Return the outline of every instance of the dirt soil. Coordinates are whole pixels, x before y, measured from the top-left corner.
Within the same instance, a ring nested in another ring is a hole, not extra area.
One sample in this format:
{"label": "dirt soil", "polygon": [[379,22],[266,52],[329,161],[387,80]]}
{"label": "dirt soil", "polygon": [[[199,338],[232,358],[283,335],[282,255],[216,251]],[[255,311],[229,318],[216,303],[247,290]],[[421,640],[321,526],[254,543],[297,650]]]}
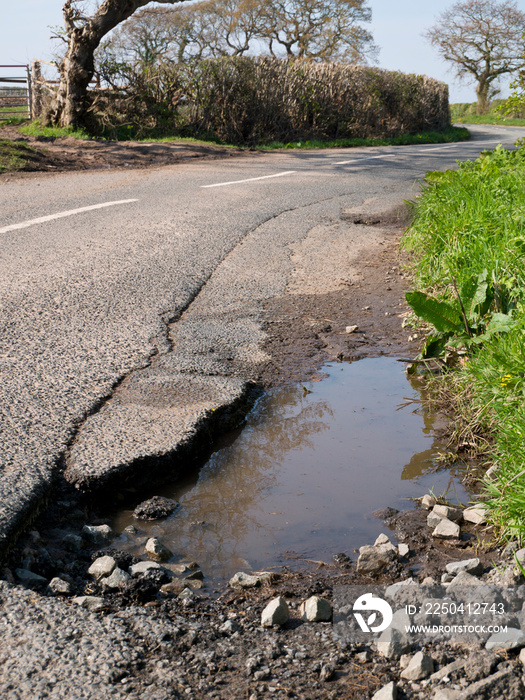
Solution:
{"label": "dirt soil", "polygon": [[[34,150],[24,169],[27,172],[56,172],[76,170],[122,168],[142,168],[187,162],[196,159],[217,159],[250,154],[246,149],[218,146],[211,144],[202,145],[184,141],[164,143],[152,143],[133,141],[122,142],[93,139],[85,140],[68,137],[59,137],[32,136],[21,134],[17,125],[0,125],[0,138],[23,143]],[[252,158],[256,153],[250,153]]]}

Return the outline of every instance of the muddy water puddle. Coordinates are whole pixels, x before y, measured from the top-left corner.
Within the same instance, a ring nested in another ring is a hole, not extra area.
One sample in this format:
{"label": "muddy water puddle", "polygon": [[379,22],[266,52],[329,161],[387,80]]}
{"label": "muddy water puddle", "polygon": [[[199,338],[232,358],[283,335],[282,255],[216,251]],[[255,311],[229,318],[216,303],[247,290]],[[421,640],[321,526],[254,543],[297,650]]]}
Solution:
{"label": "muddy water puddle", "polygon": [[354,549],[373,542],[386,526],[372,514],[378,509],[390,506],[401,510],[410,508],[414,499],[432,490],[436,495],[448,491],[449,500],[467,503],[469,499],[460,482],[461,470],[439,469],[439,452],[445,448],[433,438],[435,417],[422,408],[420,390],[405,377],[404,365],[393,358],[382,357],[326,366],[324,380],[303,385],[271,390],[260,399],[248,417],[244,428],[224,441],[194,478],[154,492],[178,500],[182,505],[169,519],[147,523],[133,519],[131,510],[121,511],[112,522],[117,533],[132,523],[139,529],[135,537],[123,533],[115,543],[121,548],[142,556],[145,538],[158,535],[178,560],[197,560],[208,579],[222,580],[239,570],[266,569],[284,565],[292,566],[302,559],[330,561],[334,553],[345,552],[351,556]]}

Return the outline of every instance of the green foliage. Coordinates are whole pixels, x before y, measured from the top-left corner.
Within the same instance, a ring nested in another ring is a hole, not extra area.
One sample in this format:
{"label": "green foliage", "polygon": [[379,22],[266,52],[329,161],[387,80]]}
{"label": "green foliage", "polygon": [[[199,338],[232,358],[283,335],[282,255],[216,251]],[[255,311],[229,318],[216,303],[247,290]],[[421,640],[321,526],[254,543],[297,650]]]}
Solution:
{"label": "green foliage", "polygon": [[55,127],[45,126],[38,120],[33,120],[33,121],[19,129],[20,133],[32,136],[44,136],[50,138],[71,137],[79,139],[90,139],[91,137],[87,132],[81,129],[75,129],[71,127]]}
{"label": "green foliage", "polygon": [[494,477],[485,481],[486,495],[493,523],[502,537],[525,537],[525,167],[525,147],[519,146],[512,152],[499,147],[494,152],[485,152],[475,161],[460,164],[457,170],[427,174],[425,192],[415,206],[413,223],[405,235],[404,246],[414,252],[413,267],[415,282],[420,290],[432,290],[432,295],[424,291],[411,291],[407,297],[416,314],[434,327],[422,350],[421,357],[425,359],[462,354],[454,372],[443,376],[455,398],[456,422],[463,425],[458,432],[489,443],[492,460],[499,465]]}
{"label": "green foliage", "polygon": [[25,144],[12,141],[0,138],[0,173],[24,170],[27,163],[34,155],[36,152]]}
{"label": "green foliage", "polygon": [[487,269],[476,276],[472,276],[464,280],[461,290],[458,290],[454,279],[453,286],[456,298],[452,301],[440,300],[419,291],[413,291],[406,294],[407,301],[417,316],[433,326],[438,334],[428,337],[419,359],[437,358],[444,355],[452,348],[467,350],[488,340],[496,333],[509,332],[515,324],[512,314],[512,306],[507,295],[501,293],[501,285],[494,281],[489,284]]}
{"label": "green foliage", "polygon": [[388,146],[439,143],[447,143],[457,141],[462,141],[470,139],[470,132],[465,127],[450,127],[442,132],[431,131],[412,134],[403,134],[399,136],[384,138],[358,138],[327,140],[317,139],[284,143],[279,141],[275,141],[256,147],[262,150],[275,149],[341,148],[359,147]]}
{"label": "green foliage", "polygon": [[450,105],[451,121],[456,123],[475,124],[498,124],[510,126],[525,126],[525,110],[524,106],[517,103],[512,103],[508,100],[498,99],[491,102],[489,110],[486,114],[481,115],[477,113],[478,107],[477,103],[458,103]]}

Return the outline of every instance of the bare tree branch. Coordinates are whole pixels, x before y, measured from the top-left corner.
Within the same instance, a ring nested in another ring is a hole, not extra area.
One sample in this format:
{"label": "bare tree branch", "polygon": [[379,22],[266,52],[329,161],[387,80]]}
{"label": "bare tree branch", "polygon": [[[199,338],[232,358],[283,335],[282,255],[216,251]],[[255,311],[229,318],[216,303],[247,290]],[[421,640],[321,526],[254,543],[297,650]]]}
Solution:
{"label": "bare tree branch", "polygon": [[436,48],[443,59],[453,64],[459,78],[474,78],[476,82],[476,90],[479,113],[487,112],[490,100],[498,91],[495,85],[501,75],[515,72],[524,66],[523,51],[523,36],[525,32],[525,14],[517,9],[516,3],[509,0],[464,0],[456,3],[441,15],[437,24],[428,30],[425,35],[432,45]]}

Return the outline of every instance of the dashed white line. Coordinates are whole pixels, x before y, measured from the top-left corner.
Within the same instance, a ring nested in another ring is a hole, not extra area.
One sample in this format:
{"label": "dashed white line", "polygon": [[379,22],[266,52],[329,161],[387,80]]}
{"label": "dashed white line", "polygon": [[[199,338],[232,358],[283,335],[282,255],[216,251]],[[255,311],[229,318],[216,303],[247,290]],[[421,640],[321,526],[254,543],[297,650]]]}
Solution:
{"label": "dashed white line", "polygon": [[27,228],[34,225],[47,222],[58,219],[71,216],[85,212],[104,208],[117,205],[130,203],[138,201],[137,199],[128,199],[102,203],[65,211],[25,221],[0,228],[0,234],[21,229]]}
{"label": "dashed white line", "polygon": [[[394,154],[383,154],[361,158],[355,158],[350,160],[334,162],[333,165],[340,165],[353,164],[374,159],[389,158],[395,157],[399,155],[423,155],[429,151],[444,150],[457,147],[459,145],[466,145],[467,142],[454,142],[456,143],[440,146],[436,146],[427,148],[425,147],[421,150],[415,152],[413,151],[400,151]],[[494,143],[501,143],[501,140],[484,141],[485,144]],[[474,143],[477,145],[483,145],[476,142]]]}
{"label": "dashed white line", "polygon": [[261,180],[273,178],[281,177],[295,173],[296,171],[287,171],[271,175],[245,179],[241,180],[218,183],[207,185],[202,185],[201,188],[208,188],[225,186],[230,185],[239,184]]}
{"label": "dashed white line", "polygon": [[342,165],[354,163],[358,163],[362,161],[366,161],[374,159],[383,158],[388,158],[397,156],[399,154],[381,154],[379,155],[361,158],[357,158],[350,160],[335,162],[334,165]]}

